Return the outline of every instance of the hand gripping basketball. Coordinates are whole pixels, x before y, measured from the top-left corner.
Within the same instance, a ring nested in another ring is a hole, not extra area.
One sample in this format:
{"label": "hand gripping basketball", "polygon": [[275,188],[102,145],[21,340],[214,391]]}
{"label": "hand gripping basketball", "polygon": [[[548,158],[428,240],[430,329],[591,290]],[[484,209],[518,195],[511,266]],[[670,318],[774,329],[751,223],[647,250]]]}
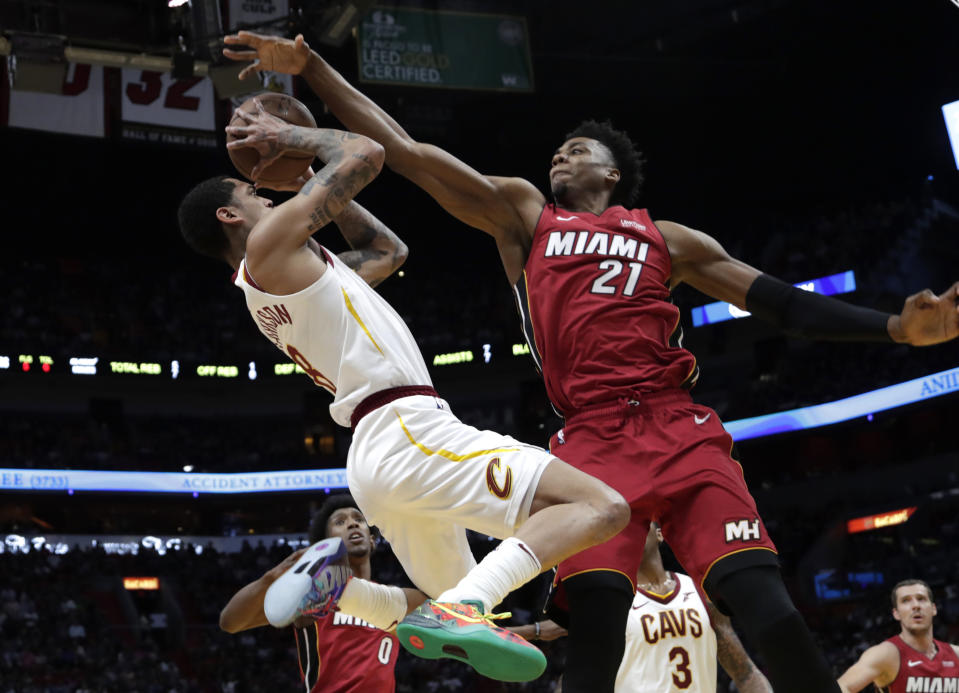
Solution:
{"label": "hand gripping basketball", "polygon": [[301,177],[309,168],[314,158],[313,153],[285,149],[282,138],[283,130],[289,125],[316,127],[316,122],[307,107],[292,97],[282,94],[269,92],[257,95],[246,101],[237,108],[226,130],[228,154],[239,172],[247,178],[265,186],[283,184]]}

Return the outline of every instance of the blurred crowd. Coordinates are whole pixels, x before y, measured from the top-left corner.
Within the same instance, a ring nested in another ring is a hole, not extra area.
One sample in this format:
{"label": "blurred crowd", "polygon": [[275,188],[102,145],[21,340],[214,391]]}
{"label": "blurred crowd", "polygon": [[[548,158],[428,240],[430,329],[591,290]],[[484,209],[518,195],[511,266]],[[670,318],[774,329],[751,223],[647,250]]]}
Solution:
{"label": "blurred crowd", "polygon": [[[300,691],[293,633],[264,627],[230,636],[217,628],[219,611],[236,589],[262,575],[286,555],[288,546],[265,546],[252,540],[236,553],[220,553],[211,547],[198,554],[189,545],[161,556],[146,548],[135,555],[109,555],[100,550],[73,550],[57,556],[44,550],[0,554],[0,693],[251,693],[264,690]],[[939,609],[936,636],[954,642],[959,640],[959,527],[955,521],[957,505],[953,502],[931,512],[917,524],[849,537],[832,570],[837,574],[876,572],[881,576],[876,584],[861,585],[841,580],[832,586],[850,588],[838,598],[803,597],[802,585],[790,585],[838,676],[866,647],[899,631],[889,612],[888,591],[900,578],[920,577],[932,584]],[[543,644],[550,662],[546,675],[529,684],[503,684],[478,677],[470,669],[456,662],[419,660],[402,652],[395,672],[400,693],[551,691],[562,673],[565,645],[563,639]],[[538,617],[547,587],[543,577],[509,596],[500,609],[513,612],[513,623],[527,623]],[[381,542],[373,560],[374,580],[395,584],[409,584],[387,545]],[[809,544],[785,536],[777,539],[785,566],[801,563]],[[159,592],[133,592],[122,589],[122,576],[158,576]],[[479,558],[496,544],[490,539],[471,533],[471,546]],[[807,535],[822,531],[817,520],[796,518]],[[666,550],[667,567],[682,569]],[[734,690],[722,674],[719,691]]]}

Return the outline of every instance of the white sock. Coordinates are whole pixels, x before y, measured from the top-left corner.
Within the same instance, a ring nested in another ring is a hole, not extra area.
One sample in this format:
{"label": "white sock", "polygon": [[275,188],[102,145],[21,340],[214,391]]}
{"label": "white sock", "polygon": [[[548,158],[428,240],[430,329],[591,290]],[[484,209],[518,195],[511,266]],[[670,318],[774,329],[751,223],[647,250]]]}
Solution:
{"label": "white sock", "polygon": [[385,585],[354,577],[347,584],[337,604],[340,611],[365,621],[383,630],[389,630],[406,616],[408,607],[406,595],[400,587]]}
{"label": "white sock", "polygon": [[442,593],[435,600],[441,602],[461,602],[465,600],[481,600],[486,612],[501,602],[507,595],[539,574],[542,570],[541,563],[526,544],[514,536],[503,541],[496,549],[491,552],[454,587]]}

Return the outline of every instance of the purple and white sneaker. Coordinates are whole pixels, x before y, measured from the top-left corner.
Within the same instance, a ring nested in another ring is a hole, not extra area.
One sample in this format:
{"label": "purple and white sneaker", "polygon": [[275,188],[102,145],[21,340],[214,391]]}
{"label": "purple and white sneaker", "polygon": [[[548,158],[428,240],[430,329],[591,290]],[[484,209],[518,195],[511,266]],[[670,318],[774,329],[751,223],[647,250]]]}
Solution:
{"label": "purple and white sneaker", "polygon": [[310,546],[297,562],[273,583],[268,589],[264,599],[264,612],[270,624],[276,627],[287,626],[300,616],[309,616],[313,618],[321,618],[332,611],[352,574],[347,555],[347,549],[339,537],[325,539]]}

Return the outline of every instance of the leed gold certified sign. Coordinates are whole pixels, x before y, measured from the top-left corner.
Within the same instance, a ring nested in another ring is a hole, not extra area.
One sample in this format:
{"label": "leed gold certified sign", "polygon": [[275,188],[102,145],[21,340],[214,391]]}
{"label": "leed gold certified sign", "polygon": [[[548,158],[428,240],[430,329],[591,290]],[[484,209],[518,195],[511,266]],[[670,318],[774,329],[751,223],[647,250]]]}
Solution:
{"label": "leed gold certified sign", "polygon": [[526,92],[534,90],[527,28],[524,16],[374,7],[358,27],[359,79],[363,82],[460,89]]}

